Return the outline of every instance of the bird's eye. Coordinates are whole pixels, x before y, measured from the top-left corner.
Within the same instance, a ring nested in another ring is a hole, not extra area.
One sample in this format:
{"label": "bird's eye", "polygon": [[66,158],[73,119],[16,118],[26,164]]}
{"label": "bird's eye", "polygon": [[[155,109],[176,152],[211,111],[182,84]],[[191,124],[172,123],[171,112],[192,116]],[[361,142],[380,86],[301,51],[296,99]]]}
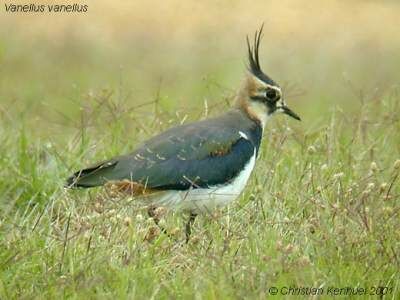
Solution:
{"label": "bird's eye", "polygon": [[279,100],[279,95],[275,89],[270,89],[266,91],[266,97],[268,100],[275,101]]}

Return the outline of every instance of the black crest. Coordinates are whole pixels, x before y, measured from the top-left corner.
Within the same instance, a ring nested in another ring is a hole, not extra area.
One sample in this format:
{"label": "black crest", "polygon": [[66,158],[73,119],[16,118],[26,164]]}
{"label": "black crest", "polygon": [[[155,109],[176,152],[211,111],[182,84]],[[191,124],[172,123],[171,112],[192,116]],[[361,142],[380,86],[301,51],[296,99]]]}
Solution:
{"label": "black crest", "polygon": [[250,44],[248,35],[247,38],[246,36],[248,49],[249,67],[249,71],[258,78],[268,84],[272,85],[276,85],[276,83],[264,73],[261,69],[259,61],[259,48],[264,24],[262,24],[261,28],[257,31],[255,33],[254,37],[254,41],[253,48]]}

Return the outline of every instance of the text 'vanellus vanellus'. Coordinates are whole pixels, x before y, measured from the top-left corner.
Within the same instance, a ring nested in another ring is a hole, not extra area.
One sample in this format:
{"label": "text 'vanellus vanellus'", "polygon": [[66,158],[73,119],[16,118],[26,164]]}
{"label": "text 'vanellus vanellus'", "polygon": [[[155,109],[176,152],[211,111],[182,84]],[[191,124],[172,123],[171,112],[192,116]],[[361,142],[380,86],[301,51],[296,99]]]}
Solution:
{"label": "text 'vanellus vanellus'", "polygon": [[67,181],[67,186],[72,188],[76,187],[87,188],[99,186],[111,183],[141,199],[150,207],[149,214],[156,206],[182,210],[191,214],[186,229],[187,241],[190,235],[191,227],[197,214],[211,211],[215,208],[225,205],[236,199],[244,188],[254,167],[266,123],[273,114],[282,112],[300,121],[300,117],[287,107],[283,99],[280,86],[262,71],[259,62],[259,48],[262,32],[262,28],[255,34],[253,47],[247,39],[249,67],[243,84],[237,93],[234,108],[217,117],[175,127],[160,134],[145,142],[131,154],[119,156],[74,173]]}

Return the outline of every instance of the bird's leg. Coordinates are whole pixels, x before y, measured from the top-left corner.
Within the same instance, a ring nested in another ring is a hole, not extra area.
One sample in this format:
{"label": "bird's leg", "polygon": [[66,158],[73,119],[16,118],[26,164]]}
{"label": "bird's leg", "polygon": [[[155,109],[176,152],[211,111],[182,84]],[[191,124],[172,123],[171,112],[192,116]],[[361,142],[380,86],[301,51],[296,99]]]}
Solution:
{"label": "bird's leg", "polygon": [[153,206],[149,206],[148,211],[147,211],[150,218],[152,218],[157,226],[159,227],[162,233],[167,235],[169,236],[166,229],[162,226],[159,223],[160,220],[158,214],[156,212],[157,207]]}
{"label": "bird's leg", "polygon": [[188,222],[187,221],[185,229],[186,237],[186,243],[188,243],[190,238],[191,232],[191,228],[194,223],[195,219],[197,215],[198,214],[192,213],[191,213],[189,217]]}

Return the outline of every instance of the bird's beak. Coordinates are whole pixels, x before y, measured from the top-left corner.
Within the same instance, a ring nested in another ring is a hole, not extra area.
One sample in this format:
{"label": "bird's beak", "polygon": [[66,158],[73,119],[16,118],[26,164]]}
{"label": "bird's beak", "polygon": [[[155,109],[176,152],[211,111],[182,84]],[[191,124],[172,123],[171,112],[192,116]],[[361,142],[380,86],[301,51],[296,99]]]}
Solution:
{"label": "bird's beak", "polygon": [[282,112],[299,121],[301,121],[301,118],[295,113],[285,105],[280,108],[282,111]]}

